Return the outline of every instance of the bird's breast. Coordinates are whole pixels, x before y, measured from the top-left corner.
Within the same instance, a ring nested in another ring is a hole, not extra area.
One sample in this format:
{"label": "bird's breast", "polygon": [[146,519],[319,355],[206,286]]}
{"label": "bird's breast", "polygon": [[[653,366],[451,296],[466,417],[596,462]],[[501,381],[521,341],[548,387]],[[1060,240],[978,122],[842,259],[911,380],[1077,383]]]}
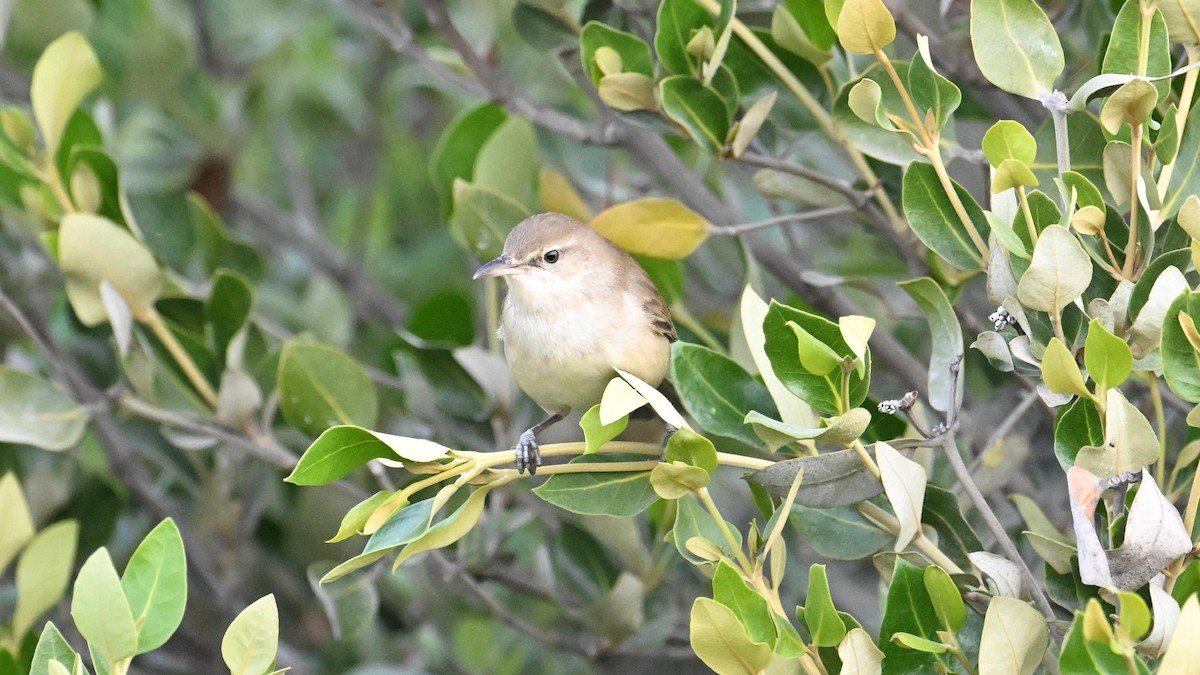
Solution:
{"label": "bird's breast", "polygon": [[608,299],[577,301],[552,301],[530,302],[515,293],[509,293],[502,315],[502,332],[505,355],[518,385],[543,408],[554,411],[564,408],[585,409],[599,402],[608,381],[615,376],[614,367],[630,372],[653,385],[660,383],[667,371],[670,352],[668,340],[652,330],[649,319],[636,301]]}

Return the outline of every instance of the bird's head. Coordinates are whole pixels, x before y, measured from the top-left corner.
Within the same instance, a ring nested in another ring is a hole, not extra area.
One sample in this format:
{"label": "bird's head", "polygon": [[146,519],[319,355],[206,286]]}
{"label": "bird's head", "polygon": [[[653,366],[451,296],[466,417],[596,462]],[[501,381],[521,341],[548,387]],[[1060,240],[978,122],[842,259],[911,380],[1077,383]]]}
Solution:
{"label": "bird's head", "polygon": [[507,237],[502,255],[480,267],[473,275],[474,279],[505,276],[515,291],[540,294],[564,292],[597,282],[597,270],[609,269],[605,264],[608,258],[620,254],[619,250],[589,226],[565,215],[556,213],[541,213],[528,218],[515,227]]}

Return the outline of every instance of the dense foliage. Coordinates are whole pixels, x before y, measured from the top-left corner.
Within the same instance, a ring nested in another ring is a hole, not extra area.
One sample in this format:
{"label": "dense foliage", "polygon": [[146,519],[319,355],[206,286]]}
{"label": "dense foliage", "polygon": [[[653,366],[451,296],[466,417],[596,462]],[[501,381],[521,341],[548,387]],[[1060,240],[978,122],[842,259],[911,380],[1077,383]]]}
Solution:
{"label": "dense foliage", "polygon": [[[788,0],[344,2],[21,0],[0,9],[4,61],[0,79],[0,545],[0,674],[167,672],[577,672],[712,668],[715,672],[1198,672],[1200,565],[1193,558],[1200,483],[1200,292],[1194,292],[1200,260],[1200,5],[1193,0],[912,2]],[[618,373],[573,438],[541,446],[548,463],[533,479],[512,469],[514,439],[542,414],[511,382],[495,334],[502,285],[470,282],[470,269],[497,254],[511,227],[541,210],[572,214],[639,257],[670,307],[682,340],[673,346],[670,378],[683,409],[629,373]],[[643,440],[629,414],[643,407],[679,430],[666,444]]]}

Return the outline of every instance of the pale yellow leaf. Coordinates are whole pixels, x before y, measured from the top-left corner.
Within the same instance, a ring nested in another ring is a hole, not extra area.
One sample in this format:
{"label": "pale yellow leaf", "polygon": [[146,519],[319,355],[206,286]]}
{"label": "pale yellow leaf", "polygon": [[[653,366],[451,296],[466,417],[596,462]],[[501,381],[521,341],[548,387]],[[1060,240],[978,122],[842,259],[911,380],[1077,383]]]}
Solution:
{"label": "pale yellow leaf", "polygon": [[608,239],[631,253],[664,259],[681,259],[688,256],[708,238],[712,225],[701,216],[676,200],[661,198],[644,198],[615,205],[597,215],[591,223],[592,227]]}

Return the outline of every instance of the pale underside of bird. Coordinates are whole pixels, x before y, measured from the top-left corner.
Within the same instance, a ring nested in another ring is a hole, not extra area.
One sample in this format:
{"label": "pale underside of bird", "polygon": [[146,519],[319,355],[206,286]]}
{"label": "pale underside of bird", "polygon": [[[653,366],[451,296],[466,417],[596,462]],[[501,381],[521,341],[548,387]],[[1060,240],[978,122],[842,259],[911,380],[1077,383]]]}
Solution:
{"label": "pale underside of bird", "polygon": [[534,473],[541,462],[536,434],[565,417],[572,410],[584,410],[599,402],[606,385],[619,367],[656,387],[664,379],[669,365],[670,345],[677,337],[668,309],[649,277],[631,256],[585,224],[559,213],[542,213],[524,220],[507,236],[502,255],[476,270],[473,279],[504,276],[510,286],[501,315],[500,335],[507,361],[518,386],[550,415],[523,433],[515,447],[518,470]]}

